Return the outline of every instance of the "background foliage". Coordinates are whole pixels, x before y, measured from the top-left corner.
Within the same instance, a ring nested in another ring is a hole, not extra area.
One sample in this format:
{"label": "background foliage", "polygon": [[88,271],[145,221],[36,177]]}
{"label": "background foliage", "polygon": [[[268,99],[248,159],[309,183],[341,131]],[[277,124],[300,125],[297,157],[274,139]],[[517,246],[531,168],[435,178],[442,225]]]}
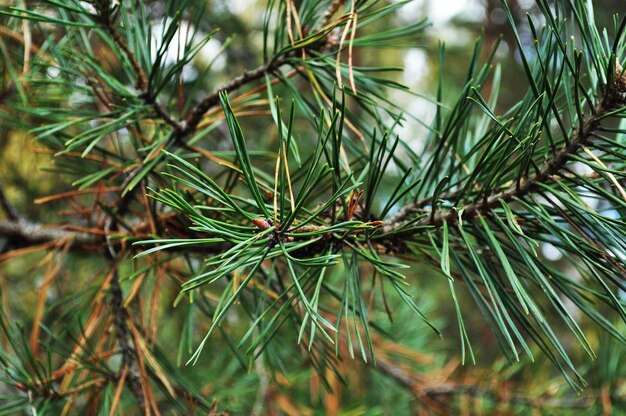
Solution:
{"label": "background foliage", "polygon": [[[324,1],[213,2],[188,0],[115,2],[17,1],[0,9],[0,111],[2,158],[0,193],[2,336],[0,414],[77,414],[450,414],[572,413],[617,414],[625,408],[624,343],[626,253],[625,130],[624,22],[620,2],[608,2],[595,11],[591,1],[475,2],[476,15],[461,15],[451,25],[429,28],[427,8],[418,2]],[[410,75],[423,70],[415,90],[403,84],[402,65]]]}

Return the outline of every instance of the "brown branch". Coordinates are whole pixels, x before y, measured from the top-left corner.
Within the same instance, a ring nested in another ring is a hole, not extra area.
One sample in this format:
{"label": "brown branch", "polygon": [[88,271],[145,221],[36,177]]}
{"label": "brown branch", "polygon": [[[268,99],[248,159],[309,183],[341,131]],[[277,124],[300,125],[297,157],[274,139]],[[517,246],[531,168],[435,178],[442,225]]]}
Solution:
{"label": "brown branch", "polygon": [[137,77],[136,86],[141,92],[140,96],[146,104],[150,105],[156,114],[166,123],[171,126],[176,130],[180,130],[181,126],[177,121],[168,114],[166,110],[161,107],[154,96],[150,93],[148,80],[143,70],[136,57],[115,26],[115,21],[109,1],[104,1],[97,4],[98,12],[97,20],[101,23],[111,36],[114,42],[123,52],[126,57],[129,61]]}
{"label": "brown branch", "polygon": [[141,379],[137,365],[137,360],[135,348],[131,343],[127,324],[128,312],[123,305],[123,294],[121,289],[117,267],[117,263],[111,260],[112,271],[113,275],[110,283],[111,305],[118,342],[122,356],[122,368],[127,368],[127,375],[128,385],[137,403],[141,414],[145,414],[146,407],[144,394]]}
{"label": "brown branch", "polygon": [[[19,247],[33,246],[65,240],[69,240],[69,250],[76,252],[95,253],[101,251],[104,244],[103,237],[109,236],[109,245],[117,247],[122,244],[121,240],[113,237],[126,237],[133,236],[141,238],[150,238],[145,229],[147,225],[143,224],[130,229],[129,233],[115,235],[114,230],[98,229],[89,229],[76,226],[69,226],[48,225],[20,218],[19,220],[0,220],[0,238],[6,238]],[[173,228],[173,233],[187,232],[186,226],[178,224],[171,225],[171,214],[156,219],[160,227]],[[227,249],[230,245],[223,243],[221,244],[213,244],[206,248],[199,248],[198,253],[217,253]],[[135,246],[135,251],[142,251],[146,246]],[[185,248],[185,252],[189,252],[189,248]]]}
{"label": "brown branch", "polygon": [[[423,198],[409,205],[403,207],[393,216],[399,218],[408,218],[408,215],[415,213],[425,213],[430,214],[432,209],[425,209],[428,205],[432,204],[432,197],[428,198]],[[594,171],[583,175],[578,175],[568,171],[564,173],[559,172],[559,173],[553,175],[554,178],[565,179],[571,179],[579,176],[586,179],[595,180],[602,177],[599,173]],[[462,191],[452,191],[441,193],[437,199],[452,200],[456,200]],[[597,133],[592,133],[592,137],[597,137]]]}
{"label": "brown branch", "polygon": [[83,392],[95,389],[100,389],[109,382],[115,378],[107,376],[105,377],[99,377],[83,383],[73,388],[63,391],[59,391],[50,385],[46,384],[40,384],[26,385],[21,382],[14,382],[14,387],[18,390],[31,393],[40,398],[55,399],[60,399],[64,400],[70,396],[74,396]]}
{"label": "brown branch", "polygon": [[17,220],[0,220],[0,236],[6,237],[15,242],[25,245],[33,245],[65,239],[71,239],[71,248],[81,250],[87,251],[88,246],[92,246],[98,244],[97,238],[87,233],[67,231],[60,227],[56,226],[49,226],[23,219]]}
{"label": "brown branch", "polygon": [[[292,51],[287,54],[280,57],[276,57],[269,62],[252,70],[247,71],[219,87],[210,94],[191,110],[179,133],[174,139],[178,142],[184,137],[193,132],[200,122],[204,114],[219,103],[219,95],[223,92],[231,92],[252,81],[258,80],[275,71],[288,62],[291,57],[295,56],[298,51]],[[315,30],[320,30],[326,27],[329,23],[331,18],[336,12],[341,5],[345,3],[345,0],[334,0],[324,13],[322,20]],[[329,47],[327,41],[333,33],[329,32],[328,35],[311,45],[308,49],[313,50],[319,50]]]}
{"label": "brown branch", "polygon": [[187,117],[183,127],[174,140],[180,140],[184,137],[193,132],[201,120],[204,114],[210,109],[219,103],[219,95],[223,92],[230,92],[237,89],[246,84],[260,79],[274,71],[284,64],[288,62],[290,55],[286,55],[254,69],[247,71],[219,87],[210,94],[197,105],[193,109]]}
{"label": "brown branch", "polygon": [[97,10],[97,15],[93,17],[102,24],[112,37],[117,46],[122,50],[131,64],[138,78],[136,86],[140,91],[146,91],[148,84],[146,76],[137,59],[125,41],[115,27],[115,11],[112,7],[112,2],[108,0],[97,0],[94,4]]}
{"label": "brown branch", "polygon": [[347,1],[345,0],[334,0],[324,13],[323,17],[318,26],[318,28],[322,28],[326,26],[330,21],[330,20],[335,13],[336,13],[340,6],[341,6]]}
{"label": "brown branch", "polygon": [[[234,91],[251,82],[261,79],[265,76],[277,70],[283,65],[289,62],[290,58],[294,56],[297,51],[292,51],[265,64],[254,69],[246,71],[242,74],[232,79],[216,89],[206,97],[189,112],[185,120],[178,123],[170,118],[165,111],[160,108],[156,102],[154,97],[151,97],[148,93],[144,94],[144,99],[153,105],[157,114],[161,114],[166,122],[175,128],[164,147],[166,148],[173,143],[177,143],[184,146],[184,138],[193,133],[201,122],[204,115],[219,103],[221,93]],[[143,171],[144,166],[140,165],[128,174],[127,179],[122,187],[123,189],[139,174]],[[330,34],[316,42],[308,49],[315,50],[313,49],[321,50],[328,47],[327,40]],[[132,192],[128,192],[118,200],[116,205],[122,204],[125,200],[131,196]]]}
{"label": "brown branch", "polygon": [[125,54],[129,60],[138,78],[137,81],[137,88],[143,91],[147,88],[147,80],[144,72],[143,71],[136,58],[115,27],[113,21],[107,21],[106,26],[114,41],[118,46]]}
{"label": "brown branch", "polygon": [[176,132],[182,129],[181,124],[169,115],[160,105],[157,101],[156,98],[147,92],[141,95],[141,96],[146,103],[150,105],[158,117],[159,117],[167,124],[173,127]]}
{"label": "brown branch", "polygon": [[[542,183],[556,175],[566,164],[572,155],[588,142],[598,128],[603,117],[613,109],[609,100],[605,100],[596,106],[589,117],[584,122],[574,137],[570,138],[561,150],[545,163],[541,169],[533,175],[521,181],[508,189],[483,197],[478,201],[456,208],[440,212],[416,222],[415,226],[424,226],[431,225],[436,227],[446,222],[450,224],[457,223],[460,211],[463,219],[470,219],[479,213],[488,211],[496,206],[501,202],[508,202],[514,199],[519,198],[533,191]],[[382,229],[386,233],[399,229],[410,218],[412,214],[420,210],[418,202],[404,207],[397,213],[386,221],[387,225]],[[398,237],[402,232],[393,235]]]}
{"label": "brown branch", "polygon": [[[111,35],[114,41],[127,57],[137,75],[137,88],[141,90],[143,100],[152,107],[156,114],[174,129],[170,142],[181,142],[185,137],[194,132],[205,113],[218,104],[220,93],[233,91],[251,82],[258,80],[275,71],[288,62],[295,52],[291,52],[281,57],[276,58],[261,66],[245,72],[219,87],[206,97],[192,109],[184,121],[178,122],[171,117],[158,103],[155,97],[150,94],[148,82],[144,73],[136,58],[116,28],[108,3],[100,6],[98,19]],[[325,13],[320,26],[324,27],[345,0],[335,1],[329,6]],[[314,44],[311,49],[319,49],[325,47],[327,37]]]}

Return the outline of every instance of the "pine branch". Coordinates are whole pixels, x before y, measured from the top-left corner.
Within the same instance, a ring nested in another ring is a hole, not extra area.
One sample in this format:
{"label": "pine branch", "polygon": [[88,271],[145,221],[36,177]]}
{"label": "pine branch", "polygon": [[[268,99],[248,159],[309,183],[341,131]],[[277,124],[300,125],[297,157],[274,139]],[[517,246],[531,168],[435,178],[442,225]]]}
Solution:
{"label": "pine branch", "polygon": [[20,382],[15,382],[15,387],[19,390],[28,392],[39,398],[65,401],[69,397],[78,395],[87,391],[98,390],[102,389],[108,383],[117,379],[112,376],[101,376],[85,382],[75,387],[63,391],[59,391],[49,384],[43,384],[29,385],[27,386]]}
{"label": "pine branch", "polygon": [[[575,135],[567,140],[563,148],[550,159],[544,163],[543,167],[533,175],[517,183],[509,189],[484,196],[482,200],[453,209],[437,213],[431,211],[429,216],[419,221],[414,225],[421,226],[439,226],[444,223],[453,224],[459,220],[459,216],[464,219],[470,219],[479,213],[486,212],[497,206],[502,202],[507,202],[524,196],[536,190],[540,184],[549,180],[563,168],[573,155],[577,153],[594,135],[598,129],[602,119],[615,108],[612,99],[605,99],[596,106],[589,117],[583,122],[581,127]],[[403,207],[397,213],[387,220],[383,232],[387,233],[400,228],[416,212],[421,211],[424,202],[418,202]],[[395,233],[394,237],[400,237],[402,233]]]}
{"label": "pine branch", "polygon": [[289,54],[272,61],[255,69],[247,71],[219,87],[205,98],[196,106],[192,109],[190,113],[179,132],[174,136],[174,141],[179,141],[194,131],[202,119],[204,114],[219,103],[221,93],[229,93],[251,82],[261,79],[265,76],[277,70],[283,65],[288,62],[291,55]]}
{"label": "pine branch", "polygon": [[327,25],[330,21],[332,17],[342,5],[346,3],[346,0],[334,0],[324,13],[322,19],[319,24],[318,27],[323,27]]}
{"label": "pine branch", "polygon": [[120,48],[131,64],[137,77],[136,84],[136,88],[141,91],[140,96],[146,104],[150,105],[155,113],[160,118],[167,124],[171,126],[178,132],[181,128],[180,124],[157,102],[156,97],[150,93],[149,86],[145,73],[141,67],[136,56],[130,49],[128,45],[117,29],[115,22],[114,12],[111,8],[111,3],[105,0],[96,3],[98,14],[96,18],[109,33],[116,45]]}
{"label": "pine branch", "polygon": [[145,91],[147,87],[147,81],[146,76],[139,64],[137,59],[128,46],[116,28],[113,19],[106,19],[103,23],[105,27],[111,35],[114,41],[118,46],[124,53],[129,60],[138,77],[137,82],[137,88],[140,90]]}
{"label": "pine branch", "polygon": [[136,401],[141,414],[144,414],[146,410],[145,397],[138,368],[135,347],[131,342],[127,324],[128,312],[123,304],[124,299],[119,280],[118,267],[117,262],[111,261],[111,266],[113,271],[113,275],[110,283],[111,301],[111,305],[118,342],[122,356],[122,368],[128,368],[127,378],[129,387]]}
{"label": "pine branch", "polygon": [[68,239],[71,241],[71,248],[81,251],[89,251],[88,247],[98,244],[98,239],[92,235],[86,233],[69,231],[57,226],[54,227],[30,221],[22,218],[22,219],[10,221],[8,220],[0,220],[0,235],[22,245],[32,245]]}
{"label": "pine branch", "polygon": [[[344,17],[347,1],[269,3],[262,32],[271,50],[260,67],[245,71],[196,100],[184,91],[203,85],[202,75],[193,81],[182,72],[212,35],[194,43],[207,22],[188,18],[195,11],[188,2],[170,2],[161,14],[164,35],[155,60],[150,50],[155,22],[109,0],[94,0],[96,16],[84,5],[46,2],[60,12],[52,18],[35,9],[7,11],[11,18],[58,23],[63,29],[41,39],[62,39],[46,45],[57,61],[34,67],[26,81],[14,76],[22,102],[5,100],[16,116],[25,107],[33,115],[18,119],[57,155],[58,169],[77,179],[71,184],[90,193],[62,193],[64,211],[99,229],[51,227],[21,219],[0,189],[0,204],[9,220],[0,221],[0,235],[7,237],[7,247],[44,243],[38,249],[72,238],[71,248],[104,257],[112,269],[105,281],[109,327],[93,339],[122,362],[108,382],[118,380],[114,406],[136,406],[141,412],[178,410],[194,401],[209,409],[202,393],[215,384],[195,386],[197,367],[178,371],[169,362],[171,351],[159,351],[158,328],[170,328],[170,319],[182,324],[179,361],[195,346],[197,331],[207,333],[191,359],[197,359],[219,330],[232,350],[249,348],[244,354],[268,354],[267,367],[274,366],[271,344],[283,326],[293,323],[301,339],[310,340],[310,361],[321,375],[332,367],[317,345],[347,332],[347,343],[365,358],[373,348],[371,331],[382,331],[377,292],[391,316],[384,290],[390,288],[429,325],[435,328],[404,288],[404,242],[424,231],[409,260],[441,263],[441,272],[467,286],[501,345],[510,345],[509,357],[517,358],[521,347],[531,356],[531,338],[562,371],[580,376],[561,347],[561,331],[554,331],[543,314],[552,305],[586,350],[592,349],[560,300],[570,299],[601,326],[616,333],[599,303],[620,308],[609,285],[604,292],[585,281],[576,287],[520,244],[514,230],[527,231],[528,243],[551,242],[567,255],[581,259],[602,285],[606,273],[622,274],[623,232],[602,208],[586,207],[582,199],[590,194],[613,208],[625,208],[606,179],[609,174],[619,190],[623,155],[610,144],[622,145],[623,136],[606,137],[607,154],[602,151],[601,125],[624,100],[622,83],[600,103],[594,97],[623,48],[609,52],[583,17],[578,26],[583,51],[570,60],[569,37],[561,45],[559,26],[567,4],[555,4],[556,14],[546,9],[547,30],[533,32],[538,47],[529,64],[520,49],[531,90],[501,117],[490,111],[499,100],[495,91],[486,103],[479,88],[489,82],[489,64],[478,70],[478,48],[470,65],[466,89],[450,108],[439,93],[431,143],[438,153],[426,156],[408,152],[412,165],[430,164],[424,173],[402,162],[395,151],[400,140],[390,140],[401,110],[384,91],[404,88],[378,74],[387,71],[385,55],[373,66],[352,57],[352,48],[400,47],[405,39],[415,40],[422,27],[416,24],[399,27],[394,19],[403,1],[374,6],[356,1]],[[554,393],[535,401],[506,386],[472,384],[465,379],[426,380],[389,356],[377,358],[377,369],[409,390],[427,406],[453,407],[467,395],[499,407],[504,400],[534,407],[557,405]],[[222,128],[223,115],[236,152],[208,148],[197,151],[187,143],[200,129]],[[88,302],[59,300],[51,306],[42,290],[37,315],[53,318],[92,307]],[[432,198],[409,204],[383,222],[373,213],[393,180],[398,183],[382,212],[386,213],[414,191],[420,199],[435,187]],[[251,152],[238,116],[254,115],[253,127],[274,122]],[[161,278],[183,288],[176,305],[189,295],[189,304],[175,310],[165,309]],[[143,256],[167,249],[169,253],[154,259],[131,259],[124,244],[157,235],[163,237],[136,243],[151,244]],[[224,324],[234,308],[247,312],[252,326],[238,343],[241,322],[233,332]],[[450,287],[461,334],[463,360],[471,348],[452,283]],[[172,66],[169,51],[182,37],[182,21],[189,24],[182,57]],[[576,161],[588,162],[598,177],[589,181],[570,170]],[[141,274],[125,296],[120,280],[128,269]],[[394,159],[404,173],[400,181],[386,176]],[[147,310],[149,332],[136,326],[137,312]],[[105,394],[94,389],[92,399],[107,414]],[[350,78],[354,93],[336,94],[343,78]],[[287,124],[281,106],[289,95],[294,105]],[[578,156],[589,145],[600,161]],[[239,95],[237,112],[227,103],[227,94]],[[383,138],[364,132],[373,126],[389,133]],[[304,74],[306,89],[291,79],[291,73]],[[100,308],[88,324],[101,329]],[[586,10],[582,0],[567,5],[575,12]],[[374,273],[369,302],[364,282]],[[274,173],[267,171],[271,154],[277,155]],[[297,137],[318,140],[314,150]],[[472,98],[484,113],[474,117]],[[395,258],[382,257],[380,242]],[[314,130],[295,131],[309,121]],[[469,224],[449,231],[462,218]],[[78,164],[74,153],[91,158]],[[180,112],[169,114],[177,98]],[[197,316],[211,322],[208,332]],[[154,202],[145,196],[149,184]],[[433,199],[456,201],[439,205]]]}
{"label": "pine branch", "polygon": [[[85,232],[73,230],[68,226],[53,226],[21,218],[17,220],[0,220],[0,238],[5,238],[20,247],[31,246],[48,243],[52,243],[69,240],[69,250],[74,252],[89,253],[96,253],[101,251],[103,245],[102,234]],[[226,250],[232,246],[226,244],[215,244],[203,248],[197,247],[185,248],[182,252],[197,252],[206,255],[213,255]],[[133,235],[145,235],[144,231],[133,229]],[[117,247],[119,241],[111,239],[109,243]],[[169,216],[159,220],[159,223],[166,223]]]}
{"label": "pine branch", "polygon": [[130,49],[126,42],[118,31],[115,25],[115,12],[113,2],[106,0],[99,0],[94,2],[98,14],[95,17],[109,33],[118,46],[124,53],[130,62],[138,78],[136,86],[140,90],[145,91],[148,85],[146,76],[137,59]]}
{"label": "pine branch", "polygon": [[[295,57],[300,50],[294,50],[280,57],[275,57],[270,62],[251,70],[246,71],[242,74],[232,79],[216,89],[192,109],[180,129],[173,138],[174,141],[180,141],[195,130],[205,113],[220,103],[220,94],[225,93],[229,93],[249,83],[259,80],[268,75],[278,70],[284,65],[289,63],[291,58]],[[334,0],[324,13],[322,21],[313,31],[321,30],[329,24],[330,20],[345,0]],[[327,35],[313,43],[310,47],[303,49],[304,52],[308,51],[321,51],[331,46],[327,41],[333,36],[330,30]]]}
{"label": "pine branch", "polygon": [[[155,98],[146,93],[144,97],[148,103],[152,104],[157,114],[162,115],[167,124],[171,124],[174,128],[164,148],[167,148],[169,144],[175,143],[185,146],[184,139],[193,133],[202,120],[205,113],[220,103],[220,94],[228,93],[238,89],[245,85],[258,80],[278,70],[282,66],[288,63],[300,50],[296,49],[280,57],[276,57],[269,62],[252,70],[248,70],[219,87],[206,97],[190,111],[186,119],[179,123],[174,121],[156,102]],[[302,50],[320,51],[332,46],[328,41],[333,32],[329,31],[327,35],[313,43],[310,47]],[[127,192],[120,196],[114,205],[118,207],[117,214],[123,215],[123,211],[118,208],[127,205],[134,192]],[[140,163],[136,168],[129,173],[122,186],[124,190],[144,169]],[[332,3],[329,10],[339,6]]]}

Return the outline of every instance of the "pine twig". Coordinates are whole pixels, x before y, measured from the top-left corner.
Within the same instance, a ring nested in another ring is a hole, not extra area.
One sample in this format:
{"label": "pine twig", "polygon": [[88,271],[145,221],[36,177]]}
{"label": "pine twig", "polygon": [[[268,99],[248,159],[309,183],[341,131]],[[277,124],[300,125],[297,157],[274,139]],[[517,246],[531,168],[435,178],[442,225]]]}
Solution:
{"label": "pine twig", "polygon": [[[175,141],[179,141],[189,134],[193,132],[200,122],[204,114],[219,103],[219,97],[220,93],[233,91],[251,82],[261,79],[266,75],[278,70],[280,67],[289,62],[290,58],[294,56],[297,51],[293,51],[281,57],[278,57],[263,65],[252,70],[246,71],[242,74],[232,79],[216,89],[191,110],[182,128],[174,138]],[[315,30],[319,30],[327,25],[332,17],[345,0],[334,0],[325,12],[322,20]],[[326,37],[313,44],[310,49],[323,49],[328,47],[327,42],[331,35],[330,32]]]}
{"label": "pine twig", "polygon": [[274,71],[284,64],[288,62],[290,55],[285,55],[255,69],[247,71],[219,87],[210,94],[194,107],[187,118],[180,132],[175,136],[174,140],[179,141],[194,131],[200,122],[204,114],[210,109],[216,106],[219,102],[219,97],[220,93],[233,91],[249,83],[260,79]]}
{"label": "pine twig", "polygon": [[119,280],[119,276],[116,263],[111,260],[113,271],[113,275],[110,283],[111,301],[111,305],[118,342],[122,356],[122,367],[128,369],[127,379],[129,387],[136,401],[141,414],[145,414],[146,407],[144,394],[139,371],[137,367],[136,352],[131,342],[127,325],[128,313],[123,304],[123,295]]}
{"label": "pine twig", "polygon": [[323,17],[318,26],[319,27],[321,28],[327,26],[330,21],[332,17],[337,11],[346,1],[347,0],[334,0],[324,13]]}
{"label": "pine twig", "polygon": [[137,77],[136,86],[141,92],[140,96],[146,104],[150,105],[156,114],[166,123],[171,126],[176,130],[180,130],[181,126],[177,121],[168,114],[166,110],[161,107],[154,96],[150,94],[148,81],[146,75],[134,54],[115,26],[115,20],[108,1],[98,5],[98,19],[105,29],[108,31],[116,45],[122,50],[124,54],[129,61]]}
{"label": "pine twig", "polygon": [[137,59],[128,46],[125,41],[115,27],[115,7],[112,7],[112,2],[108,0],[96,0],[94,3],[97,13],[94,17],[109,33],[115,43],[124,53],[131,64],[138,78],[137,81],[137,88],[142,91],[145,91],[148,85],[146,76]]}
{"label": "pine twig", "polygon": [[[444,223],[455,224],[458,220],[460,211],[462,218],[470,219],[479,213],[488,211],[496,206],[501,202],[508,202],[516,198],[520,198],[532,192],[542,183],[556,175],[566,164],[572,156],[588,142],[600,125],[602,118],[613,108],[608,100],[604,100],[596,106],[589,117],[584,122],[574,137],[570,138],[562,149],[546,162],[538,172],[508,189],[484,197],[479,201],[457,208],[441,212],[418,221],[415,225],[420,226],[425,226],[429,225],[437,227]],[[401,208],[398,213],[387,220],[383,232],[387,233],[399,228],[420,208],[416,203]],[[403,233],[396,233],[396,238]]]}
{"label": "pine twig", "polygon": [[17,220],[0,220],[0,235],[11,239],[14,241],[24,245],[31,245],[61,240],[62,239],[71,239],[71,249],[85,250],[89,246],[94,245],[98,243],[97,239],[92,235],[85,233],[68,231],[58,227],[51,227],[24,219]]}

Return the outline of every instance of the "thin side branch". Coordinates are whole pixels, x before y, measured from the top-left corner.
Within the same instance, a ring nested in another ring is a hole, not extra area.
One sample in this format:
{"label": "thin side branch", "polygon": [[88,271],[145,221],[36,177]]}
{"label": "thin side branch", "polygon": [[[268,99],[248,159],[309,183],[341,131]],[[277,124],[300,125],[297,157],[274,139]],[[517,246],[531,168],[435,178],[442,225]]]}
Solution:
{"label": "thin side branch", "polygon": [[138,62],[136,58],[124,40],[116,29],[113,21],[110,20],[106,22],[106,27],[108,31],[111,35],[114,41],[118,46],[124,53],[129,60],[138,78],[137,81],[137,86],[139,90],[145,91],[147,87],[147,79],[144,72]]}
{"label": "thin side branch", "polygon": [[115,26],[115,20],[109,2],[99,5],[98,12],[99,12],[98,19],[111,36],[116,45],[122,50],[124,54],[129,61],[137,77],[136,86],[142,92],[141,97],[146,104],[150,105],[159,118],[176,130],[180,130],[180,124],[173,118],[160,106],[155,97],[150,94],[150,87],[148,83],[146,75],[135,55],[130,49],[128,45]]}
{"label": "thin side branch", "polygon": [[[283,56],[278,57],[263,65],[252,70],[247,71],[219,87],[198,104],[191,112],[188,116],[182,129],[174,139],[178,141],[193,132],[200,122],[204,114],[219,103],[219,94],[223,92],[231,92],[251,82],[261,79],[265,76],[275,71],[288,62],[291,57],[295,56],[296,51],[293,51]],[[329,24],[330,20],[345,0],[335,0],[330,5],[325,12],[321,21],[315,30],[320,30]],[[330,33],[325,37],[314,44],[308,49],[323,49],[328,47],[327,40],[331,35]]]}
{"label": "thin side branch", "polygon": [[121,351],[123,368],[128,368],[128,373],[127,378],[129,387],[136,401],[141,414],[145,414],[146,406],[140,375],[137,366],[135,346],[131,343],[127,325],[128,313],[123,304],[123,294],[120,286],[119,277],[116,264],[113,264],[113,274],[110,285],[111,299],[111,306],[114,317],[114,323],[117,335],[118,343]]}
{"label": "thin side branch", "polygon": [[346,0],[334,0],[324,13],[323,17],[318,26],[320,28],[322,28],[329,24],[330,21],[332,17],[342,5],[346,3]]}
{"label": "thin side branch", "polygon": [[88,246],[92,246],[98,244],[98,240],[95,236],[85,233],[67,231],[59,227],[53,227],[23,219],[17,220],[0,220],[0,236],[6,237],[17,243],[24,245],[31,245],[67,239],[71,239],[71,248],[82,250],[86,250]]}
{"label": "thin side branch", "polygon": [[265,76],[275,71],[289,60],[290,55],[286,55],[282,57],[272,61],[255,69],[247,71],[219,87],[199,103],[191,112],[187,118],[184,126],[177,136],[177,141],[193,132],[202,119],[203,115],[209,110],[214,107],[219,103],[219,97],[220,93],[233,91],[248,83],[261,79]]}
{"label": "thin side branch", "polygon": [[122,50],[131,64],[138,78],[136,86],[140,91],[146,91],[147,87],[148,87],[147,78],[137,59],[125,41],[115,27],[115,21],[116,11],[112,1],[106,0],[97,0],[93,3],[98,13],[94,17],[109,33],[118,47]]}
{"label": "thin side branch", "polygon": [[[481,197],[479,201],[449,210],[443,211],[419,221],[415,225],[431,225],[437,227],[444,223],[454,224],[458,221],[460,212],[462,218],[470,219],[479,213],[488,211],[503,202],[508,202],[516,198],[520,198],[536,189],[539,185],[557,174],[566,164],[570,158],[588,142],[600,125],[602,119],[612,108],[609,102],[603,101],[597,105],[574,137],[570,138],[562,149],[546,162],[540,170],[533,175],[523,180],[519,184],[505,190],[491,194],[487,197]],[[386,221],[387,225],[383,228],[385,233],[390,232],[401,227],[414,213],[420,211],[420,207],[415,203],[404,207],[397,213]]]}

